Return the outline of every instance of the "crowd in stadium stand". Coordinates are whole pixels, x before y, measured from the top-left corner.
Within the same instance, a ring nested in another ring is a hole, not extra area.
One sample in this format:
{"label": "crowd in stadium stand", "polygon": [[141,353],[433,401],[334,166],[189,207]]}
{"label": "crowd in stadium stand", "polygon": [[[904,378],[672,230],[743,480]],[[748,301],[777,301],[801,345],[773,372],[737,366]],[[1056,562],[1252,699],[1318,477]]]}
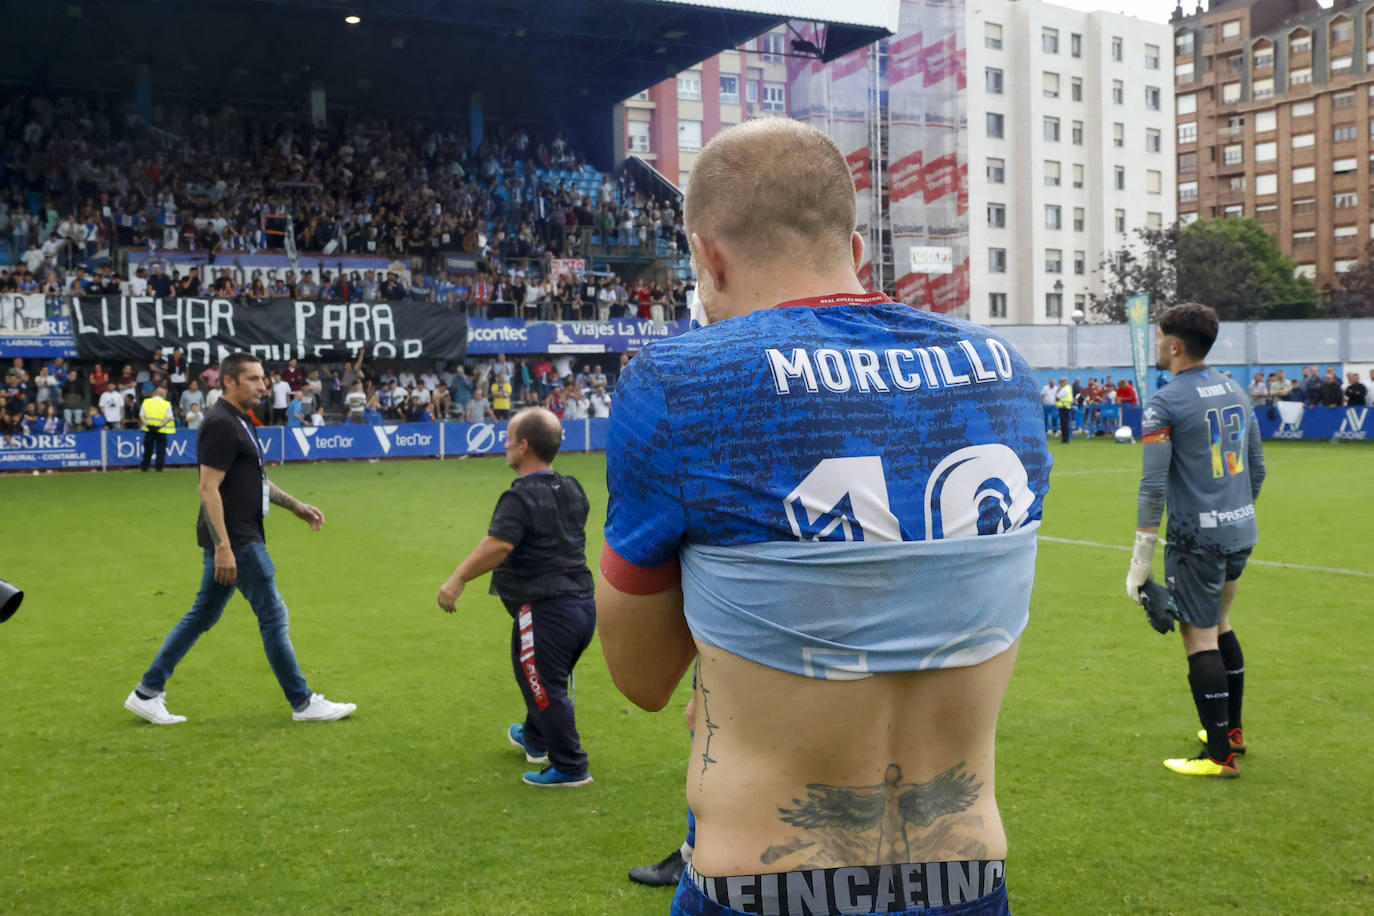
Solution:
{"label": "crowd in stadium stand", "polygon": [[[579,362],[567,354],[509,358],[505,355],[466,361],[447,369],[419,361],[392,363],[373,368],[361,354],[350,362],[303,367],[294,359],[285,364],[269,366],[270,388],[255,413],[262,425],[319,426],[340,422],[366,424],[444,420],[479,422],[507,419],[516,409],[536,405],[548,407],[565,420],[608,417],[613,385],[629,356],[606,354]],[[0,393],[0,436],[8,441],[18,435],[55,435],[86,430],[139,429],[139,409],[144,399],[161,389],[172,403],[179,428],[197,429],[218,395],[219,366],[190,367],[179,349],[167,355],[158,349],[146,364],[110,366],[95,362],[88,371],[72,367],[61,357],[45,360],[15,358],[4,369]]]}
{"label": "crowd in stadium stand", "polygon": [[[216,295],[245,301],[280,296],[334,300],[420,299],[442,302],[479,315],[508,314],[560,318],[593,318],[614,278],[590,284],[549,274],[552,258],[651,252],[664,243],[679,255],[687,250],[680,214],[673,205],[638,192],[626,173],[617,178],[592,172],[560,133],[542,140],[519,128],[499,129],[473,150],[464,126],[366,116],[319,128],[297,115],[169,108],[158,127],[147,125],[126,101],[15,95],[0,103],[0,239],[8,243],[16,267],[0,275],[0,291],[63,294]],[[313,264],[342,254],[401,258],[407,269],[396,273],[335,271],[317,281],[288,274],[274,283],[259,272],[238,278],[226,265],[164,277],[157,268],[124,278],[108,265],[84,269],[113,247],[205,252],[224,265],[238,252],[285,251],[288,231],[299,256]],[[670,318],[686,298],[681,285],[646,289],[638,314],[647,318],[657,303]],[[473,274],[449,273],[442,256],[465,251],[477,260]]]}

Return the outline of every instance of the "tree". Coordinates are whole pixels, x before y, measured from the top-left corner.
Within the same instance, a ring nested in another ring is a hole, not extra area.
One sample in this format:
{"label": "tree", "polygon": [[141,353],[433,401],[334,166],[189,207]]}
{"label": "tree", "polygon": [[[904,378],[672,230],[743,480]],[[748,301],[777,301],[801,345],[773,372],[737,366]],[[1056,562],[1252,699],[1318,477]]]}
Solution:
{"label": "tree", "polygon": [[1138,292],[1150,293],[1152,316],[1179,301],[1195,301],[1213,307],[1222,321],[1238,321],[1265,317],[1280,307],[1285,311],[1310,309],[1317,302],[1317,289],[1309,278],[1295,276],[1296,264],[1279,250],[1277,240],[1255,219],[1229,218],[1194,222],[1185,228],[1137,229],[1139,252],[1124,248],[1103,260],[1101,267],[1108,288],[1103,295],[1092,297],[1091,310],[1110,321],[1125,321],[1125,297]]}
{"label": "tree", "polygon": [[1366,249],[1366,257],[1350,269],[1336,275],[1334,279],[1324,284],[1322,301],[1320,307],[1323,313],[1332,317],[1374,317],[1374,240]]}

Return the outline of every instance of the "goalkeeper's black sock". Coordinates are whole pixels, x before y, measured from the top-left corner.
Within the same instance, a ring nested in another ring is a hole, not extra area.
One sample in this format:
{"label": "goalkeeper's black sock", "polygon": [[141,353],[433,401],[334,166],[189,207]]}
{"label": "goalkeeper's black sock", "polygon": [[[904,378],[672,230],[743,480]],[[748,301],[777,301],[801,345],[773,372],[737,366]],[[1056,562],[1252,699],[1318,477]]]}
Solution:
{"label": "goalkeeper's black sock", "polygon": [[1207,734],[1207,753],[1215,761],[1226,761],[1230,755],[1228,707],[1229,697],[1225,667],[1219,650],[1206,650],[1188,656],[1189,666],[1189,681],[1200,720]]}
{"label": "goalkeeper's black sock", "polygon": [[1218,644],[1227,678],[1229,697],[1229,727],[1233,730],[1243,728],[1241,719],[1244,680],[1244,662],[1242,650],[1233,630],[1219,635]]}

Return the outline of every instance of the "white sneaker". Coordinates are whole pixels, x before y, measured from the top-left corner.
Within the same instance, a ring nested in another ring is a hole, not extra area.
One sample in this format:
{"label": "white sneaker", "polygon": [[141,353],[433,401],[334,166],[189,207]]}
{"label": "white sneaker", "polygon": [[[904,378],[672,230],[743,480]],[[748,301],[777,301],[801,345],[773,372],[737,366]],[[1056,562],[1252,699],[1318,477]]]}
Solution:
{"label": "white sneaker", "polygon": [[164,693],[146,700],[138,696],[137,691],[132,691],[123,704],[125,708],[136,715],[152,723],[160,725],[183,723],[187,721],[185,716],[171,714],[166,707]]}
{"label": "white sneaker", "polygon": [[293,721],[332,721],[340,719],[356,711],[356,704],[350,703],[338,703],[330,701],[320,694],[315,693],[310,696],[309,704],[305,709],[293,712]]}

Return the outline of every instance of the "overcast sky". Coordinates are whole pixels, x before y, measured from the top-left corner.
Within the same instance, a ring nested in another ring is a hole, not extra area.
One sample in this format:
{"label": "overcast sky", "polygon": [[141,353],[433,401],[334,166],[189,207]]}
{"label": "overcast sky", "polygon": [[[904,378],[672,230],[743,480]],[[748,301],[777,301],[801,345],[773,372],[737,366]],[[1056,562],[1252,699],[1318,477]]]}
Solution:
{"label": "overcast sky", "polygon": [[[1158,22],[1168,22],[1178,0],[1048,0],[1054,5],[1087,11],[1103,10],[1122,13]],[[1183,7],[1186,14],[1191,14],[1197,6],[1197,0],[1184,0]],[[1331,6],[1331,0],[1318,0],[1324,6]]]}

